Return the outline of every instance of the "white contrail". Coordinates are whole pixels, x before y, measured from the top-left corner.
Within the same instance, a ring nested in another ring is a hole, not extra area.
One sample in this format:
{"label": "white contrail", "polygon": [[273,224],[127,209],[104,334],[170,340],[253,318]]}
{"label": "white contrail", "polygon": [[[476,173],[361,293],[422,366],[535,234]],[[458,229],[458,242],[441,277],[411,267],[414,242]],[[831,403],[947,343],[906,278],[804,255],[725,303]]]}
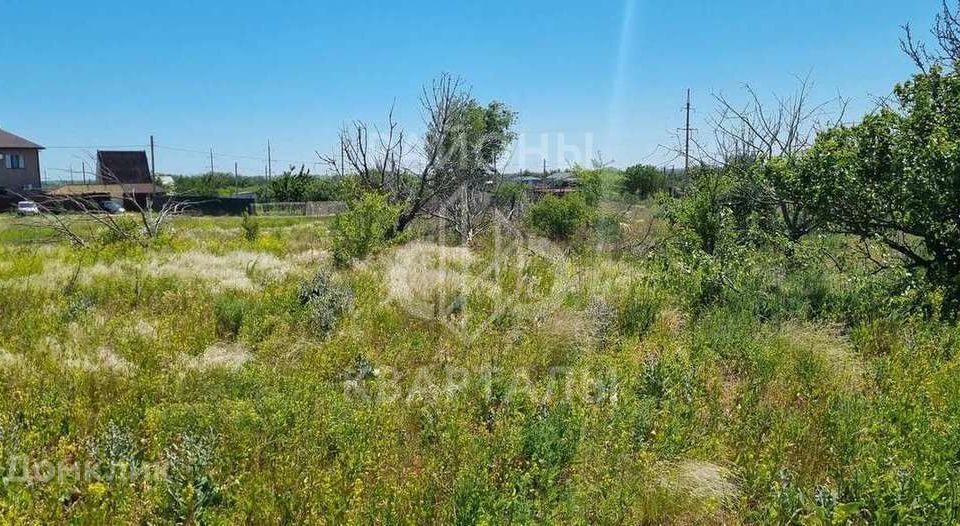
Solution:
{"label": "white contrail", "polygon": [[630,50],[632,46],[634,21],[636,10],[636,0],[625,0],[621,24],[617,61],[613,81],[613,86],[610,104],[607,137],[607,145],[611,144],[617,136],[622,122],[622,114],[627,81],[627,71],[630,60]]}

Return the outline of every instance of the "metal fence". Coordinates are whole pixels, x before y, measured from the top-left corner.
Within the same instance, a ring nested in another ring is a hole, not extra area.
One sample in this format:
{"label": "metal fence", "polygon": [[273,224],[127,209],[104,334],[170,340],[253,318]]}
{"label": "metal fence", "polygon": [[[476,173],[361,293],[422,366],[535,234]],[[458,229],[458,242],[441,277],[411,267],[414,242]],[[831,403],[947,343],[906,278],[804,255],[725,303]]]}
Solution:
{"label": "metal fence", "polygon": [[343,211],[346,209],[346,203],[339,201],[320,201],[316,202],[288,202],[256,203],[253,205],[254,215],[277,216],[297,216],[320,217],[334,215]]}

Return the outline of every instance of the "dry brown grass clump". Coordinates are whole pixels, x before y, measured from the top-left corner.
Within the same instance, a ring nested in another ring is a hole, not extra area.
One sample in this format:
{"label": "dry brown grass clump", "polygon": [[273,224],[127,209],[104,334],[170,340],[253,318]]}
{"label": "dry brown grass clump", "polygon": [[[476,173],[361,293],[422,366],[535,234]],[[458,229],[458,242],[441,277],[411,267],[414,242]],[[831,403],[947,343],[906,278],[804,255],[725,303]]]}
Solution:
{"label": "dry brown grass clump", "polygon": [[667,331],[670,335],[676,335],[680,333],[687,324],[687,315],[680,310],[673,307],[668,307],[659,312],[657,321],[658,325]]}
{"label": "dry brown grass clump", "polygon": [[18,365],[23,361],[20,355],[14,354],[7,351],[0,347],[0,369],[12,368]]}
{"label": "dry brown grass clump", "polygon": [[92,356],[75,356],[65,359],[65,367],[93,373],[99,373],[106,372],[116,374],[123,376],[128,376],[136,372],[136,367],[128,361],[114,352],[111,348],[102,347]]}
{"label": "dry brown grass clump", "polygon": [[223,370],[234,372],[239,370],[254,357],[245,347],[239,344],[216,343],[205,349],[203,353],[197,356],[182,355],[179,360],[179,365],[187,370],[198,371]]}
{"label": "dry brown grass clump", "polygon": [[829,376],[831,385],[841,391],[853,392],[860,391],[864,386],[864,363],[854,350],[848,338],[841,333],[841,328],[834,325],[818,325],[794,322],[782,325],[780,334],[786,341],[787,346],[800,354],[810,352]]}
{"label": "dry brown grass clump", "polygon": [[472,281],[466,270],[474,260],[473,254],[465,247],[446,247],[424,242],[413,242],[399,249],[394,255],[386,276],[386,287],[390,299],[398,303],[407,313],[423,319],[442,319],[456,312],[462,306]]}
{"label": "dry brown grass clump", "polygon": [[739,494],[739,489],[732,472],[728,469],[717,464],[699,460],[685,460],[674,463],[667,464],[662,467],[661,484],[681,499],[688,500],[693,504],[708,507],[726,507],[735,503]]}
{"label": "dry brown grass clump", "polygon": [[290,265],[271,254],[240,251],[219,255],[198,251],[191,251],[177,254],[167,260],[152,260],[147,265],[147,273],[159,277],[170,277],[185,280],[199,280],[206,283],[214,289],[255,290],[260,285],[254,280],[254,276],[261,276],[267,279],[278,277],[292,270]]}
{"label": "dry brown grass clump", "polygon": [[0,285],[9,285],[24,289],[53,290],[59,289],[76,275],[79,283],[87,286],[94,285],[104,278],[130,276],[141,274],[161,278],[171,278],[187,281],[199,281],[214,290],[258,290],[262,282],[281,277],[295,269],[294,265],[266,252],[237,251],[219,255],[203,251],[195,250],[171,255],[159,255],[142,264],[134,261],[115,262],[108,264],[102,263],[80,268],[58,260],[45,263],[41,272],[21,277],[0,281]]}

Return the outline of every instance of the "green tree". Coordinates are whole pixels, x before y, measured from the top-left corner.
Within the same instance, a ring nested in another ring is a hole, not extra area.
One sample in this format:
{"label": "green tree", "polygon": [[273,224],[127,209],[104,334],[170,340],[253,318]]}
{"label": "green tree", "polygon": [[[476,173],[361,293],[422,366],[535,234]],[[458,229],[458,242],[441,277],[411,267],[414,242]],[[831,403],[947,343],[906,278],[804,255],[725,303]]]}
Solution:
{"label": "green tree", "polygon": [[809,201],[809,188],[802,174],[805,159],[802,153],[785,153],[774,157],[761,156],[748,162],[728,165],[725,170],[733,176],[735,183],[730,192],[730,201],[738,223],[742,228],[750,215],[756,215],[757,225],[766,235],[788,241],[785,247],[789,248],[821,227],[822,220]]}
{"label": "green tree", "polygon": [[512,129],[517,114],[500,101],[493,101],[484,106],[472,98],[465,101],[463,111],[455,120],[453,131],[445,137],[446,143],[444,149],[448,158],[446,169],[458,173],[462,177],[485,177],[496,170],[496,164],[516,137]]}
{"label": "green tree", "polygon": [[309,201],[342,201],[347,199],[348,195],[344,187],[344,178],[322,177],[313,177],[307,187],[304,200]]}
{"label": "green tree", "polygon": [[223,190],[235,188],[236,182],[233,174],[221,172],[210,172],[196,176],[174,176],[174,187],[178,193],[188,195],[200,197],[216,197],[220,195]]}
{"label": "green tree", "polygon": [[857,125],[836,128],[821,134],[808,154],[803,167],[806,186],[817,211],[832,230],[879,241],[903,256],[908,266],[922,271],[933,282],[945,287],[949,293],[945,307],[955,311],[960,304],[960,75],[935,67],[896,87],[894,103],[866,117]]}
{"label": "green tree", "polygon": [[640,198],[645,198],[658,192],[664,190],[667,186],[666,175],[654,166],[644,165],[634,165],[624,170],[619,189],[622,194],[627,194],[636,196]]}
{"label": "green tree", "polygon": [[297,202],[306,201],[308,192],[312,185],[314,178],[310,175],[310,171],[301,166],[298,171],[295,167],[291,166],[289,169],[279,176],[270,180],[265,189],[265,197],[276,202]]}

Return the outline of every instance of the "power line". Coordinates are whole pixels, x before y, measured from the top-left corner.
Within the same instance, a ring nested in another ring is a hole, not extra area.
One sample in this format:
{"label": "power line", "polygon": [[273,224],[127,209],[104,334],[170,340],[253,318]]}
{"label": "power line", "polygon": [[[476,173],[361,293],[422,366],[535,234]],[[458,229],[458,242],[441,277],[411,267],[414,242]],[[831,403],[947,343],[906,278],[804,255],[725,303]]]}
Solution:
{"label": "power line", "polygon": [[[317,160],[303,161],[305,160],[284,159],[272,158],[272,151],[268,157],[226,153],[216,151],[216,156],[234,159],[239,159],[259,161],[266,163],[279,162],[308,165],[320,164]],[[210,150],[208,149],[201,150],[197,149],[163,145],[156,142],[155,148],[207,156],[209,156]]]}
{"label": "power line", "polygon": [[99,145],[77,146],[44,146],[44,149],[79,149],[84,150],[122,148],[145,148],[149,145],[141,145]]}
{"label": "power line", "polygon": [[[155,172],[156,149],[200,155],[207,157],[214,153],[217,157],[232,160],[245,160],[261,162],[265,165],[265,176],[270,177],[273,173],[273,163],[278,162],[293,165],[300,165],[316,167],[324,163],[316,159],[305,160],[301,159],[292,159],[274,158],[272,151],[272,144],[268,144],[266,156],[244,154],[224,153],[208,148],[203,149],[186,147],[165,145],[152,140],[150,144],[108,145],[78,145],[70,146],[62,145],[45,147],[51,150],[95,150],[122,149],[141,149],[145,151],[149,150],[151,171]],[[62,168],[50,167],[51,170],[69,172],[69,168]]]}

